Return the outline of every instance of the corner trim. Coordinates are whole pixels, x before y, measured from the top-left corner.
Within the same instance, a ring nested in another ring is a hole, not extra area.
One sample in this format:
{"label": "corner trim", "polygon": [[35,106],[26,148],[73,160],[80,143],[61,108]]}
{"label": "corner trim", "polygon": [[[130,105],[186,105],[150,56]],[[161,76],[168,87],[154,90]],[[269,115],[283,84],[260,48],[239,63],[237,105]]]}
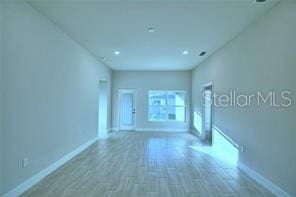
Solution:
{"label": "corner trim", "polygon": [[136,128],[135,131],[142,132],[190,132],[190,130],[188,129],[184,129],[168,128]]}
{"label": "corner trim", "polygon": [[278,196],[286,197],[290,197],[292,196],[278,186],[273,183],[269,180],[258,173],[241,162],[239,161],[237,165],[239,169],[240,169],[249,176],[260,184],[264,187],[269,191],[275,195]]}
{"label": "corner trim", "polygon": [[46,168],[30,178],[25,181],[7,193],[2,195],[4,196],[2,197],[15,197],[20,195],[29,189],[40,181],[47,176],[53,172],[67,162],[73,158],[98,140],[98,138],[96,137],[91,140],[83,144],[52,164],[50,165]]}

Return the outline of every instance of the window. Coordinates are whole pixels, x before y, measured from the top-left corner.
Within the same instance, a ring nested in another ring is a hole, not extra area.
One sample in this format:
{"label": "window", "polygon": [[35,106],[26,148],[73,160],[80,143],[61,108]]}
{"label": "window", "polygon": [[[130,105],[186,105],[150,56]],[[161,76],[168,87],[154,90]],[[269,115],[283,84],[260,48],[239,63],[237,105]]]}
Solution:
{"label": "window", "polygon": [[149,111],[148,118],[149,116],[149,121],[176,121],[185,122],[186,111],[185,102],[185,91],[149,91]]}
{"label": "window", "polygon": [[154,121],[161,121],[166,119],[166,92],[162,91],[149,91],[149,120]]}

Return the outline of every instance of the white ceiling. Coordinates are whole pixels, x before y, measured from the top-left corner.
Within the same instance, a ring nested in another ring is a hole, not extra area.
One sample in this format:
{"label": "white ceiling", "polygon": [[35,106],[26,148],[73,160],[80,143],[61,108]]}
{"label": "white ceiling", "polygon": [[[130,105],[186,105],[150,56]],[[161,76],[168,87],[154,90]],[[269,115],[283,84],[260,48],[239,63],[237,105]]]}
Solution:
{"label": "white ceiling", "polygon": [[[61,28],[69,35],[87,49],[99,59],[105,57],[104,62],[113,69],[118,70],[186,70],[191,69],[196,66],[211,54],[233,38],[249,24],[265,12],[275,4],[275,0],[270,0],[265,3],[254,3],[254,0],[216,0],[174,1],[165,0],[143,1],[113,0],[109,1],[95,0],[28,0],[32,6],[45,15]],[[155,33],[148,33],[146,29],[150,27],[155,27]],[[198,55],[205,50],[207,53],[203,58]],[[186,55],[182,54],[183,50],[188,50],[190,54]],[[120,50],[120,55],[113,54],[115,50]]]}

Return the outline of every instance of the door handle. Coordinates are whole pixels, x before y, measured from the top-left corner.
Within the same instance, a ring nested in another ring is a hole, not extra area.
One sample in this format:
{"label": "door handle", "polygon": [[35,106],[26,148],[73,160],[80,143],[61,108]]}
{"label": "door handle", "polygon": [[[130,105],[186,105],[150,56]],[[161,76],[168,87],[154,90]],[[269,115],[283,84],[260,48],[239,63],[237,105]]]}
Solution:
{"label": "door handle", "polygon": [[134,108],[132,112],[134,115],[136,111],[135,110]]}

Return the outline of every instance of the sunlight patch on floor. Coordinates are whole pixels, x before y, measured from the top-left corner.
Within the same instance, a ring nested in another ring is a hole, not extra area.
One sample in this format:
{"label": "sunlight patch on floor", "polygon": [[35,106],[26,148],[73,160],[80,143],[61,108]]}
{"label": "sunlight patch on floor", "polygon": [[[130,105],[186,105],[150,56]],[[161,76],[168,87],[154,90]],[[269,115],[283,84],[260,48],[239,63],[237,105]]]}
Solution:
{"label": "sunlight patch on floor", "polygon": [[195,150],[206,154],[213,157],[221,160],[229,164],[236,166],[239,159],[239,152],[237,148],[235,147],[218,132],[214,130],[213,131],[213,145],[211,146],[191,146],[189,147]]}

